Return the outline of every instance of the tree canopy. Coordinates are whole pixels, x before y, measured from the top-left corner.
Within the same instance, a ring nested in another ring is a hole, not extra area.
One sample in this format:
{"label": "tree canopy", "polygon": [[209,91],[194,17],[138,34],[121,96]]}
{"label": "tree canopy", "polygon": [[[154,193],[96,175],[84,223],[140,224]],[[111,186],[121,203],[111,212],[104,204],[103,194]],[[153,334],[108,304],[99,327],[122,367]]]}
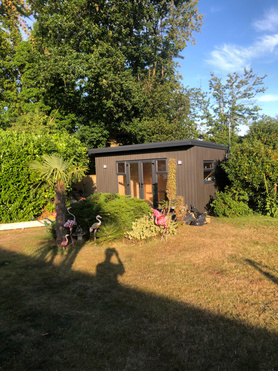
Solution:
{"label": "tree canopy", "polygon": [[252,69],[249,70],[245,69],[242,74],[236,72],[228,74],[225,82],[213,73],[211,73],[211,78],[209,82],[210,93],[208,98],[203,96],[202,106],[203,114],[202,118],[206,128],[204,139],[228,145],[230,141],[236,142],[239,125],[250,124],[258,119],[260,108],[256,103],[255,98],[257,94],[262,93],[266,90],[263,85],[263,81],[266,76],[260,77],[255,74]]}
{"label": "tree canopy", "polygon": [[202,16],[198,13],[197,0],[183,0],[171,1],[161,0],[121,1],[101,1],[97,4],[87,0],[66,0],[62,2],[55,0],[50,2],[32,2],[35,20],[34,28],[29,39],[17,44],[10,62],[2,55],[3,62],[13,66],[16,73],[8,75],[9,84],[14,84],[14,95],[9,99],[5,98],[2,104],[2,116],[11,121],[16,122],[19,116],[38,108],[49,117],[55,117],[58,128],[64,128],[70,133],[78,133],[79,138],[89,146],[105,146],[111,141],[127,144],[153,140],[160,133],[167,131],[172,139],[177,139],[176,134],[196,138],[196,128],[189,118],[189,102],[186,91],[182,88],[176,72],[176,60],[189,41],[194,43],[194,33],[199,31],[202,23]]}

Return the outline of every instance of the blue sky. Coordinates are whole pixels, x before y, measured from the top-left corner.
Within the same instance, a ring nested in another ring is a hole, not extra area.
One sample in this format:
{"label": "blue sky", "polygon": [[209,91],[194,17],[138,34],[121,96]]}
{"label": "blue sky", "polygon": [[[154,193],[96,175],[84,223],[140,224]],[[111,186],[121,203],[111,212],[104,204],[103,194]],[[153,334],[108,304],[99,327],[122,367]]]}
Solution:
{"label": "blue sky", "polygon": [[182,82],[184,86],[201,87],[204,91],[208,90],[208,82],[210,78],[210,73],[214,72],[216,76],[222,77],[224,82],[228,73],[242,72],[244,68],[252,68],[254,73],[261,77],[267,75],[264,81],[264,85],[267,89],[265,93],[257,96],[256,102],[262,109],[264,114],[274,117],[278,114],[278,0],[199,0],[198,8],[200,13],[204,15],[201,33],[194,34],[196,45],[188,45],[182,53],[184,59],[179,61],[180,66],[179,71],[183,78]]}

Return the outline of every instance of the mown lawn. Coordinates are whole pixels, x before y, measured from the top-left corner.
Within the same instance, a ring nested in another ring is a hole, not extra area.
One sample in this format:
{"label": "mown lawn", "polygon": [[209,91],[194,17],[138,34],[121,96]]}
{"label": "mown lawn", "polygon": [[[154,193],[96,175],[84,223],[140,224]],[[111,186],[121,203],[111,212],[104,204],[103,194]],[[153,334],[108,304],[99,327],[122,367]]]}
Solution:
{"label": "mown lawn", "polygon": [[[212,219],[211,223],[201,227],[185,226],[179,228],[177,236],[168,238],[167,243],[156,240],[143,244],[120,243],[100,246],[93,243],[80,244],[64,253],[56,250],[44,228],[0,232],[0,370],[7,370],[278,370],[278,220],[265,217],[249,217],[238,219]],[[120,261],[115,256],[105,261],[106,248],[116,248]]]}

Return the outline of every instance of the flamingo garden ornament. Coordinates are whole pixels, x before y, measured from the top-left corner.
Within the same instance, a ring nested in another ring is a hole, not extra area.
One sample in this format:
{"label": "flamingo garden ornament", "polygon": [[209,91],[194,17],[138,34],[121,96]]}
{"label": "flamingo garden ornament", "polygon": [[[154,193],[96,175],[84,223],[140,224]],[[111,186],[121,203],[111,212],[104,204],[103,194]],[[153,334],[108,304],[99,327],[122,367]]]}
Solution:
{"label": "flamingo garden ornament", "polygon": [[68,244],[68,238],[69,234],[66,234],[65,236],[65,240],[61,242],[61,246],[62,246],[64,250]]}
{"label": "flamingo garden ornament", "polygon": [[64,224],[64,228],[65,227],[70,229],[70,234],[69,234],[71,238],[72,244],[74,247],[74,242],[72,236],[73,227],[77,224],[76,222],[76,218],[74,214],[73,214],[69,211],[71,208],[72,207],[68,207],[67,210],[68,213],[73,216],[74,219],[72,220],[66,220],[68,221]]}
{"label": "flamingo garden ornament", "polygon": [[166,243],[167,241],[168,226],[167,223],[169,219],[167,216],[161,214],[158,210],[151,208],[153,212],[152,218],[153,216],[155,219],[155,224],[159,226],[164,226],[164,230],[162,234],[161,240],[162,240],[165,232],[166,230]]}
{"label": "flamingo garden ornament", "polygon": [[101,224],[101,220],[99,220],[103,218],[99,215],[97,215],[96,218],[98,222],[96,222],[91,226],[89,230],[91,234],[93,231],[94,233],[94,242],[96,239],[96,233]]}
{"label": "flamingo garden ornament", "polygon": [[74,219],[72,220],[67,220],[67,221],[64,225],[64,227],[66,227],[70,229],[70,236],[72,233],[73,227],[77,224],[76,222],[76,218],[69,210],[72,208],[70,207],[67,208],[68,213],[74,217]]}

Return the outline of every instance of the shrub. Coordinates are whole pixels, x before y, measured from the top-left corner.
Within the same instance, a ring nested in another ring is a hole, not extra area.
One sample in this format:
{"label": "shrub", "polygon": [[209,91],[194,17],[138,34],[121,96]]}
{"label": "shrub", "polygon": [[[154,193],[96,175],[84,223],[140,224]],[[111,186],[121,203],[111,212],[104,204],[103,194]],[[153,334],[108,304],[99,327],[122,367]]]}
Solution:
{"label": "shrub", "polygon": [[277,207],[275,203],[275,189],[278,177],[278,168],[277,164],[278,154],[278,120],[265,117],[262,121],[256,122],[252,125],[249,132],[241,143],[233,146],[229,159],[222,164],[223,169],[225,170],[229,179],[231,186],[239,192],[247,193],[249,198],[248,204],[254,211],[269,215],[275,216]]}
{"label": "shrub", "polygon": [[[132,230],[125,233],[125,237],[130,240],[137,240],[135,241],[147,240],[156,236],[163,233],[164,229],[164,226],[159,226],[155,224],[154,219],[146,215],[144,216],[138,220],[132,223]],[[169,220],[167,224],[168,226],[168,235],[175,235],[177,230],[177,224],[171,220]]]}
{"label": "shrub", "polygon": [[253,212],[252,211],[247,204],[248,200],[248,196],[245,194],[240,194],[235,191],[231,191],[226,190],[226,192],[216,192],[216,199],[211,202],[210,206],[212,211],[216,216],[223,217],[229,217],[249,215]]}
{"label": "shrub", "polygon": [[144,215],[149,214],[150,212],[150,208],[148,204],[143,200],[135,198],[124,196],[120,196],[119,198],[115,198],[105,205],[105,211],[110,214],[110,219],[117,223],[119,223],[123,228],[128,230],[132,228],[132,223]]}
{"label": "shrub", "polygon": [[103,193],[97,193],[84,200],[73,203],[72,206],[71,212],[75,215],[77,223],[84,231],[88,231],[91,225],[96,222],[96,215],[100,215],[102,218],[102,224],[96,236],[101,236],[101,230],[109,224],[118,226],[118,231],[122,230],[123,231],[128,230],[132,228],[132,223],[144,215],[149,215],[151,210],[147,203],[143,200],[117,194]]}

